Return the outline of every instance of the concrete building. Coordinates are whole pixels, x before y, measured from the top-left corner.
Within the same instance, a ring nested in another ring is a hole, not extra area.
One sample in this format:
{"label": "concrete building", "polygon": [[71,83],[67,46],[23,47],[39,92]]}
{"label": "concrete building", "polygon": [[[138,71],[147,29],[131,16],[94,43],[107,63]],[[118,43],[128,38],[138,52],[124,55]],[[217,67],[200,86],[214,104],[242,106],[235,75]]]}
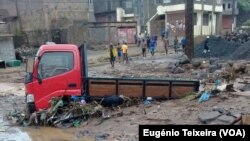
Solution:
{"label": "concrete building", "polygon": [[0,60],[8,61],[10,60],[14,60],[16,59],[15,55],[15,51],[13,43],[13,39],[12,35],[8,34],[0,34]]}
{"label": "concrete building", "polygon": [[[169,28],[170,32],[170,36],[181,36],[185,34],[185,0],[163,0],[159,2],[163,3],[157,7],[157,11],[156,14],[151,17],[147,23],[148,31],[150,33],[156,33],[158,34],[167,27]],[[204,8],[201,0],[195,0],[194,3],[194,34],[195,36],[202,35],[212,35],[217,34],[221,32],[222,15],[223,9],[222,4],[222,0],[210,0],[204,1]]]}
{"label": "concrete building", "polygon": [[[237,0],[223,0],[223,9],[222,26],[222,32],[224,33],[229,31],[229,32],[234,30],[237,25],[236,26],[237,20],[237,16],[239,13],[238,5],[237,4]],[[235,2],[233,5],[233,1]],[[233,13],[234,10],[234,15]]]}
{"label": "concrete building", "polygon": [[133,17],[134,11],[134,0],[94,0],[94,11],[97,23],[98,22],[118,22],[127,21],[125,20],[131,21],[132,18],[134,22],[134,15]]}
{"label": "concrete building", "polygon": [[[14,26],[9,26],[11,31],[14,35],[18,34],[22,31],[31,45],[35,45],[35,44],[39,45],[48,41],[52,41],[60,43],[65,43],[69,42],[68,39],[69,27],[73,25],[75,21],[79,21],[87,23],[88,22],[95,22],[93,6],[93,0],[0,0],[0,15],[2,15],[0,19],[10,19],[10,17],[17,17],[18,25],[18,29],[12,30]],[[8,25],[13,24],[13,20],[7,20]]]}

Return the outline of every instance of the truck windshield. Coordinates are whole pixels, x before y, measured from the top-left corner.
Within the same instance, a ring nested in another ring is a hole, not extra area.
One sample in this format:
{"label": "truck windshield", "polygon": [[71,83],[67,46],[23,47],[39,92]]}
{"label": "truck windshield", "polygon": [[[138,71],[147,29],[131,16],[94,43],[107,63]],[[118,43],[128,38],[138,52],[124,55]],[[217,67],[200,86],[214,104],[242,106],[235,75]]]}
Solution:
{"label": "truck windshield", "polygon": [[48,52],[43,54],[39,63],[38,70],[39,77],[42,78],[42,79],[51,77],[57,75],[62,74],[69,71],[73,68],[73,53],[71,52]]}

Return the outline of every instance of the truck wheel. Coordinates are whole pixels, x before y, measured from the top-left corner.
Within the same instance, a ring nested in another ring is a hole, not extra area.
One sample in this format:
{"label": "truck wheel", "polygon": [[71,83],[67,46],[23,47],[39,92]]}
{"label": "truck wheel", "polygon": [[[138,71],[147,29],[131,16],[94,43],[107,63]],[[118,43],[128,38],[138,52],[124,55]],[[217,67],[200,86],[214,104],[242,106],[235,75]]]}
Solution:
{"label": "truck wheel", "polygon": [[31,114],[35,112],[36,110],[35,103],[26,103],[26,114],[27,118],[29,118]]}

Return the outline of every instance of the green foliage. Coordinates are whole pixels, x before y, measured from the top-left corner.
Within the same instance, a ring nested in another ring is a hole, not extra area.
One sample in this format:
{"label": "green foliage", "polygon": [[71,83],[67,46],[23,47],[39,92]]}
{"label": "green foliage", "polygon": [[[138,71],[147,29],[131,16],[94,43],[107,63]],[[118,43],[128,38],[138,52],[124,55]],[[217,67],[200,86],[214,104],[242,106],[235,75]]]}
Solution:
{"label": "green foliage", "polygon": [[250,11],[250,0],[238,0],[238,6],[240,10],[246,11]]}
{"label": "green foliage", "polygon": [[242,24],[245,26],[250,26],[250,20],[248,20]]}

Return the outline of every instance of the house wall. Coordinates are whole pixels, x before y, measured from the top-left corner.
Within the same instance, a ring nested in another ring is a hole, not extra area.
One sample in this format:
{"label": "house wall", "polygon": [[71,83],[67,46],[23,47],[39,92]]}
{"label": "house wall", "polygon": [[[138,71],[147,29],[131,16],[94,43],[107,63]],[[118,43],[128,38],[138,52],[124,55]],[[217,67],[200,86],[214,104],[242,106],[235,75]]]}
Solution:
{"label": "house wall", "polygon": [[8,36],[1,36],[0,34],[0,60],[4,60],[6,61],[16,59],[15,54],[15,52],[13,42],[13,38]]}

